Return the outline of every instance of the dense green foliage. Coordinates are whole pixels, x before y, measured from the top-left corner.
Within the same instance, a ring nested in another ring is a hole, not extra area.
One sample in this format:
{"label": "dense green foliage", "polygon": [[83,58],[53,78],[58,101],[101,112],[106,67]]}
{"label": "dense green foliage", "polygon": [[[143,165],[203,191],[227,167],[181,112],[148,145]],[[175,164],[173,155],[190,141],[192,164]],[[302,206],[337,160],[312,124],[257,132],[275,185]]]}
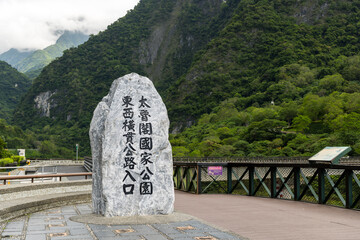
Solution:
{"label": "dense green foliage", "polygon": [[1,159],[0,160],[0,167],[3,167],[14,164],[15,166],[19,166],[21,161],[25,160],[23,156],[18,156],[14,155],[9,157]]}
{"label": "dense green foliage", "polygon": [[2,158],[9,157],[10,155],[6,150],[6,142],[2,139],[4,138],[0,137],[0,158]]}
{"label": "dense green foliage", "polygon": [[[360,12],[360,0],[315,0],[230,0],[226,1],[194,0],[144,0],[139,3],[136,8],[78,48],[65,51],[64,56],[53,62],[43,70],[17,110],[14,121],[22,127],[49,133],[58,145],[70,148],[80,142],[84,154],[89,154],[88,128],[95,106],[108,91],[113,80],[129,72],[136,72],[150,77],[158,88],[168,108],[173,132],[184,132],[173,136],[172,142],[176,156],[273,155],[310,155],[327,145],[350,145],[355,149],[354,153],[360,153],[358,142],[360,107],[358,103],[360,84],[360,43],[358,39]],[[41,116],[41,112],[34,107],[34,98],[44,92],[52,92],[50,117]]]}
{"label": "dense green foliage", "polygon": [[[358,80],[355,74],[351,77],[345,73],[347,69],[339,69],[345,58],[359,53],[360,45],[358,41],[358,19],[360,15],[359,1],[280,1],[262,0],[260,1],[241,1],[231,21],[200,55],[190,71],[178,80],[166,96],[167,102],[172,103],[169,107],[170,113],[174,122],[196,120],[202,113],[208,113],[222,101],[235,96],[240,96],[244,108],[251,106],[263,106],[273,101],[277,104],[284,102],[303,98],[312,86],[317,85],[321,87],[328,86],[319,95],[328,94],[335,90],[350,92],[355,92],[359,90]],[[304,18],[310,18],[313,14],[318,14],[319,19],[314,22],[296,24]],[[345,74],[341,83],[341,78],[323,79],[325,75],[329,77],[340,72]],[[297,17],[297,11],[308,7],[303,18]],[[292,71],[300,71],[302,75],[294,79]],[[350,68],[356,71],[356,58]],[[285,69],[299,66],[300,69]],[[281,71],[287,71],[286,75]],[[332,82],[331,86],[326,84]]]}
{"label": "dense green foliage", "polygon": [[0,135],[0,167],[3,167],[9,164],[17,163],[15,164],[18,165],[20,164],[20,161],[24,160],[24,157],[13,155],[7,150],[6,149],[7,145],[3,138]]}
{"label": "dense green foliage", "polygon": [[11,156],[11,154],[16,154],[16,152],[7,151],[3,151],[4,155],[1,155],[1,149],[26,149],[26,158],[63,158],[70,159],[75,158],[75,147],[71,150],[60,145],[57,143],[58,136],[52,134],[49,126],[45,126],[42,131],[36,134],[32,131],[28,130],[23,131],[20,127],[16,126],[12,126],[8,124],[4,119],[0,119],[0,158],[7,157]]}
{"label": "dense green foliage", "polygon": [[241,103],[241,98],[237,97],[229,99],[221,103],[212,113],[203,115],[195,126],[190,127],[180,134],[173,135],[171,139],[174,156],[192,156],[196,157],[205,156],[297,156],[303,155],[307,156],[312,155],[327,146],[352,146],[354,154],[360,154],[360,93],[344,93],[334,92],[328,96],[319,96],[310,92],[302,100],[285,102],[278,106],[269,104],[265,107],[251,107],[243,109]]}
{"label": "dense green foliage", "polygon": [[31,81],[26,77],[8,64],[6,62],[0,61],[0,118],[4,118],[8,119],[12,117],[13,112],[20,101],[22,96],[24,95],[31,85]]}

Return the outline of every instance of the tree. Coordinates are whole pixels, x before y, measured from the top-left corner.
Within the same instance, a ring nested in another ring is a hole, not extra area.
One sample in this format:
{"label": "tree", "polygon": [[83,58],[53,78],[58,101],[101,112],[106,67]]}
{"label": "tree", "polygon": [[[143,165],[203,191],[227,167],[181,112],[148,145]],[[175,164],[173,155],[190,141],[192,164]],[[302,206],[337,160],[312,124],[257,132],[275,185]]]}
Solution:
{"label": "tree", "polygon": [[360,114],[355,112],[351,112],[353,113],[341,115],[332,121],[330,126],[334,132],[338,135],[339,139],[341,139],[344,144],[355,145],[359,140],[360,142]]}
{"label": "tree", "polygon": [[299,113],[307,116],[313,121],[321,120],[321,118],[324,114],[325,108],[325,99],[313,94],[309,94],[304,97],[302,105],[300,108]]}
{"label": "tree", "polygon": [[312,121],[311,120],[308,116],[303,115],[299,115],[293,119],[293,122],[292,127],[296,129],[296,130],[300,132],[304,132],[305,130],[309,129],[309,125],[310,125]]}
{"label": "tree", "polygon": [[334,75],[330,75],[326,76],[320,80],[319,85],[320,90],[318,91],[322,94],[329,94],[335,91],[341,91],[342,89],[342,87],[345,81],[341,74],[336,74]]}
{"label": "tree", "polygon": [[359,81],[360,77],[360,56],[358,55],[347,58],[345,61],[345,65],[343,71],[342,71],[345,78],[346,79],[352,81]]}
{"label": "tree", "polygon": [[6,149],[6,145],[7,145],[3,138],[1,136],[0,138],[0,158],[4,158],[12,156],[11,155]]}
{"label": "tree", "polygon": [[249,142],[264,140],[271,140],[276,138],[278,134],[280,134],[282,129],[287,126],[286,122],[274,119],[265,119],[265,120],[258,122],[254,122],[250,124],[247,130],[247,134],[246,137]]}
{"label": "tree", "polygon": [[42,142],[40,146],[40,153],[42,153],[44,155],[48,155],[50,156],[55,154],[57,149],[56,150],[56,146],[53,142],[46,140]]}

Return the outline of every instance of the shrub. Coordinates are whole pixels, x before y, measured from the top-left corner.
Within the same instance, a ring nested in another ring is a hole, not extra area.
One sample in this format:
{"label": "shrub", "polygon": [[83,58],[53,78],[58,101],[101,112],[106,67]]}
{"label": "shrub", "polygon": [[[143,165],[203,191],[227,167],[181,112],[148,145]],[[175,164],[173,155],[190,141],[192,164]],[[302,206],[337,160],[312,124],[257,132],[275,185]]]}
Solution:
{"label": "shrub", "polygon": [[15,161],[11,158],[2,158],[4,159],[0,159],[0,166],[2,167],[6,166],[6,165],[14,162]]}

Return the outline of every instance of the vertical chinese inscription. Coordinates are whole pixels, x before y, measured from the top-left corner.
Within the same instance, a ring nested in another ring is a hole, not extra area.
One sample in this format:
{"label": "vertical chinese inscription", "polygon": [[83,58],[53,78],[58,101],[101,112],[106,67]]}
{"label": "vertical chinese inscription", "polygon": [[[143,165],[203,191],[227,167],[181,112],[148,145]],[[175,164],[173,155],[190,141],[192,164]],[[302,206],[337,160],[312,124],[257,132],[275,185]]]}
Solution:
{"label": "vertical chinese inscription", "polygon": [[[125,155],[121,165],[126,173],[124,178],[122,180],[122,188],[125,195],[132,195],[138,188],[140,195],[152,195],[153,191],[153,183],[151,179],[154,174],[154,170],[152,157],[153,141],[152,135],[153,131],[152,123],[150,122],[151,114],[151,107],[148,99],[143,96],[142,95],[136,107],[132,96],[125,96],[122,98],[123,104],[123,110],[122,114],[124,119],[122,123],[122,128],[125,133],[123,136],[126,143],[123,151]],[[140,182],[137,183],[136,174],[136,168],[137,164],[140,172]],[[140,150],[140,161],[136,162],[136,152]],[[138,111],[138,121],[134,121],[134,113]],[[138,142],[135,141],[137,133],[139,135]],[[135,107],[139,108],[134,111]],[[138,122],[138,126],[136,126],[136,122]]]}
{"label": "vertical chinese inscription", "polygon": [[151,106],[149,104],[147,99],[142,95],[139,101],[139,116],[140,120],[139,127],[140,140],[139,147],[141,151],[140,171],[141,171],[140,178],[141,176],[140,189],[140,195],[151,195],[153,192],[153,184],[151,180],[152,175],[154,175],[152,170],[153,166],[153,161],[150,160],[152,155],[151,151],[153,147],[152,130],[152,123],[148,121],[151,116],[149,112],[151,110]]}
{"label": "vertical chinese inscription", "polygon": [[136,180],[134,177],[134,173],[133,171],[136,164],[134,155],[136,151],[134,147],[134,137],[136,136],[135,129],[134,115],[132,99],[129,95],[122,98],[123,103],[122,106],[124,107],[123,111],[123,115],[124,119],[122,127],[125,133],[123,136],[126,140],[125,148],[123,150],[125,154],[123,167],[126,173],[125,177],[122,179],[123,185],[123,191],[125,195],[130,195],[134,194],[135,184]]}

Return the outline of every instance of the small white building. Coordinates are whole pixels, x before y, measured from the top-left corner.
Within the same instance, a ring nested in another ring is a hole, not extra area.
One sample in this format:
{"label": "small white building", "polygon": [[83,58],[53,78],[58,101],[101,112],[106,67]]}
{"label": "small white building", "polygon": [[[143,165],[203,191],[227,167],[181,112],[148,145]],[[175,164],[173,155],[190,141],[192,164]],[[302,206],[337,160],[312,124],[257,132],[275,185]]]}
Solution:
{"label": "small white building", "polygon": [[25,159],[25,149],[17,149],[18,154],[19,156],[23,156]]}

